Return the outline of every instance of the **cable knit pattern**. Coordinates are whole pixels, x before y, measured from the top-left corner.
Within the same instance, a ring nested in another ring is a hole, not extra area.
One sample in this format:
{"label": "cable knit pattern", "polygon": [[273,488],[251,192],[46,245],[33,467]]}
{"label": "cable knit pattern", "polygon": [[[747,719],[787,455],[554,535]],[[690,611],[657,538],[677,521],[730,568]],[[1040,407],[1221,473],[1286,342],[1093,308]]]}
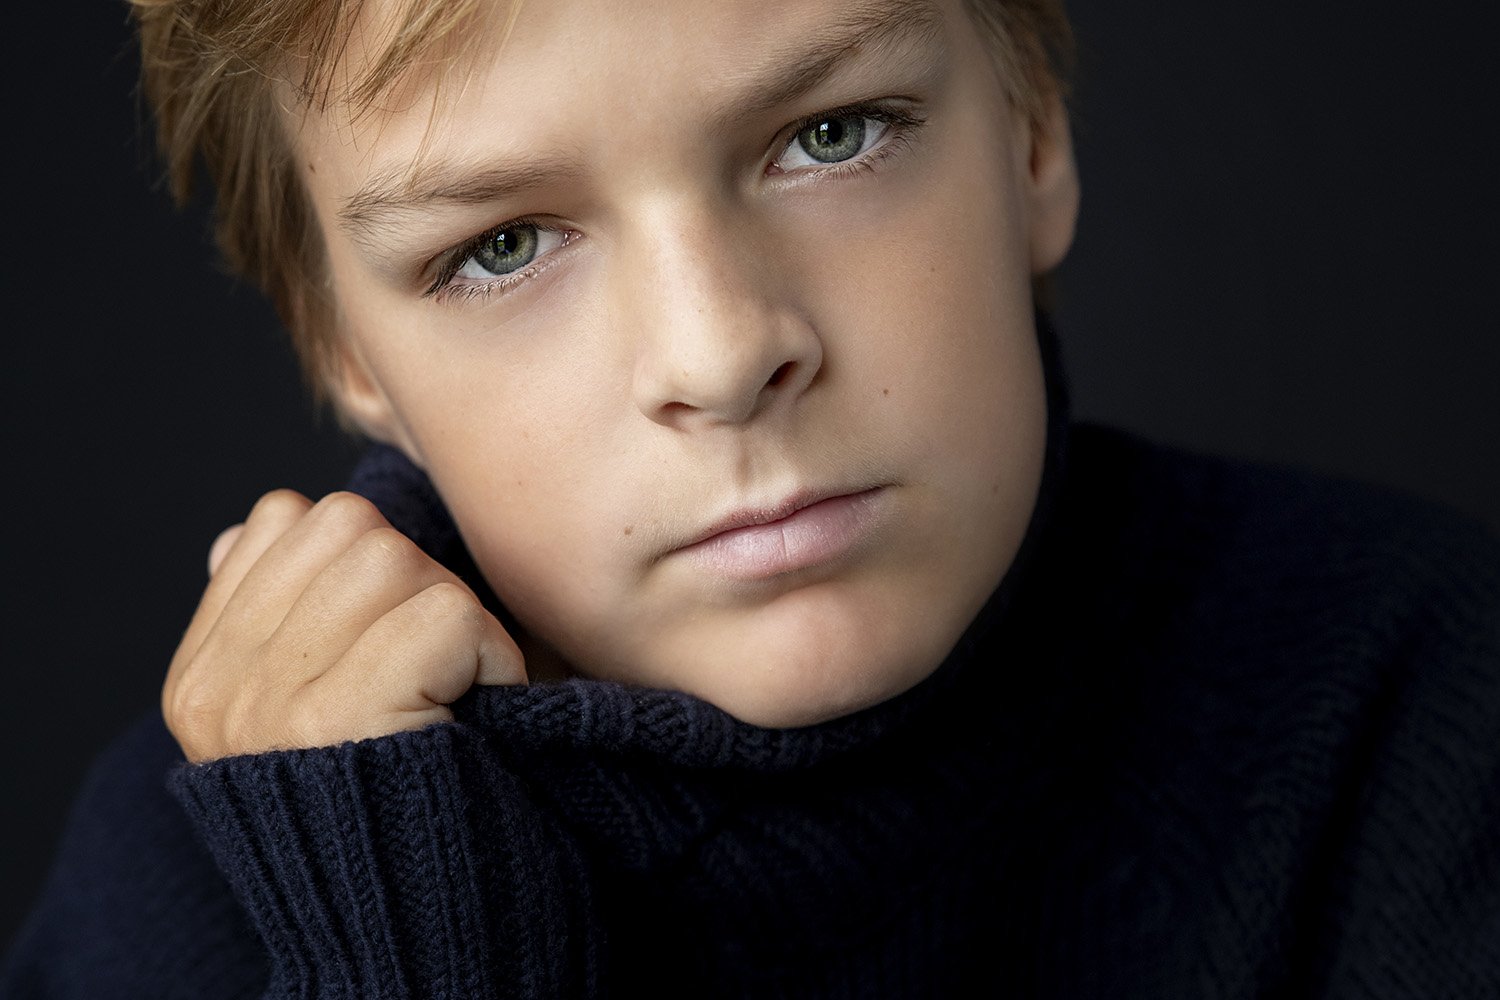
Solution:
{"label": "cable knit pattern", "polygon": [[[566,839],[531,808],[514,777],[486,767],[480,734],[464,727],[442,726],[326,750],[274,753],[228,759],[173,773],[173,788],[239,893],[271,955],[273,996],[483,998],[502,996],[549,997],[576,993],[589,968],[569,948],[569,888],[581,879],[577,858],[566,850]],[[495,970],[508,970],[506,991],[496,993]],[[498,859],[488,844],[507,845]]]}
{"label": "cable knit pattern", "polygon": [[[632,996],[881,998],[995,995],[1058,998],[1486,998],[1500,997],[1500,545],[1470,523],[1375,489],[1158,448],[1111,430],[1056,427],[1046,495],[1017,565],[946,663],[913,691],[854,716],[798,730],[759,730],[685,695],[594,681],[474,690],[455,707],[458,722],[347,745],[186,765],[157,719],[144,720],[101,760],[75,811],[53,875],[0,975],[2,997],[537,998]],[[426,547],[461,568],[462,544],[421,475],[392,452],[376,450],[353,483]]]}

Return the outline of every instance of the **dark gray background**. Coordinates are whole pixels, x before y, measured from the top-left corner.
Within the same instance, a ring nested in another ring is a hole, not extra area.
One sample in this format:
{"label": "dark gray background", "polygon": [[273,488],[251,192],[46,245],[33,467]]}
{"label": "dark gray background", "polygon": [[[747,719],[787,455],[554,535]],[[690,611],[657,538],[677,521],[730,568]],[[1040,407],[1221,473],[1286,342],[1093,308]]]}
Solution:
{"label": "dark gray background", "polygon": [[[1425,5],[1114,3],[1073,4],[1083,50],[1076,125],[1086,202],[1076,250],[1063,271],[1060,322],[1078,410],[1176,443],[1388,482],[1500,525],[1497,279],[1494,34],[1470,6],[1444,0]],[[121,4],[94,2],[33,5],[8,39],[9,235],[4,380],[8,521],[4,539],[3,832],[0,836],[0,942],[7,941],[38,888],[86,764],[129,719],[153,707],[164,668],[203,585],[207,543],[266,489],[286,485],[317,495],[341,484],[355,451],[314,417],[272,316],[255,295],[217,274],[201,214],[173,214],[141,147],[131,89],[135,68]]]}

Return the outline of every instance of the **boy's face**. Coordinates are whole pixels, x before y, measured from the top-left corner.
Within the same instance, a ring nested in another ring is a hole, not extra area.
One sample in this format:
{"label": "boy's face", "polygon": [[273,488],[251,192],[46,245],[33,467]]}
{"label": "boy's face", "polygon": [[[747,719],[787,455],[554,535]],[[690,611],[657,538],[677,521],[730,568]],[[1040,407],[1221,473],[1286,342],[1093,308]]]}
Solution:
{"label": "boy's face", "polygon": [[691,692],[756,725],[808,724],[878,702],[914,685],[937,666],[1010,566],[1033,508],[1044,453],[1045,401],[1028,283],[1065,253],[1076,209],[1076,185],[1065,130],[1033,149],[1027,124],[1009,108],[989,56],[957,0],[947,2],[816,0],[527,0],[504,47],[483,50],[473,74],[417,84],[372,117],[310,116],[297,143],[326,242],[346,357],[340,400],[372,434],[395,443],[431,475],[486,577],[529,634],[517,637],[533,666],[560,660],[582,674]]}

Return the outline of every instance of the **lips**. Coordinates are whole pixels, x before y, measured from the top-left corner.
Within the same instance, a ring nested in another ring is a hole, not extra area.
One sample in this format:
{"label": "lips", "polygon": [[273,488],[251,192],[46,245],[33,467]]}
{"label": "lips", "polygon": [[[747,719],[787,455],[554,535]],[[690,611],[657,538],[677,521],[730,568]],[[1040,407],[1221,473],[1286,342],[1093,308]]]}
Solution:
{"label": "lips", "polygon": [[851,493],[815,492],[797,494],[771,507],[741,509],[717,521],[676,551],[679,555],[717,576],[743,580],[763,579],[835,561],[853,549],[873,531],[886,494],[883,486]]}
{"label": "lips", "polygon": [[721,519],[683,544],[682,549],[697,544],[718,535],[740,528],[770,524],[786,519],[801,510],[834,497],[854,494],[831,490],[818,493],[809,492],[795,495],[782,502],[770,507],[737,511]]}

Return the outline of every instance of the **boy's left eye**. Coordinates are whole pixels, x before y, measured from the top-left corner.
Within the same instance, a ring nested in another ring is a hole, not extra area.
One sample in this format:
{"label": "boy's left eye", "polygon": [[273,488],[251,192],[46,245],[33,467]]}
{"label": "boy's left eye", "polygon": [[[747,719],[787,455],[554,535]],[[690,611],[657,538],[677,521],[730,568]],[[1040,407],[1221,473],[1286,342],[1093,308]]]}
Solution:
{"label": "boy's left eye", "polygon": [[848,112],[825,114],[804,125],[796,132],[775,164],[780,170],[791,170],[809,166],[827,166],[847,161],[867,151],[880,141],[892,127],[891,123],[872,117],[868,113]]}

